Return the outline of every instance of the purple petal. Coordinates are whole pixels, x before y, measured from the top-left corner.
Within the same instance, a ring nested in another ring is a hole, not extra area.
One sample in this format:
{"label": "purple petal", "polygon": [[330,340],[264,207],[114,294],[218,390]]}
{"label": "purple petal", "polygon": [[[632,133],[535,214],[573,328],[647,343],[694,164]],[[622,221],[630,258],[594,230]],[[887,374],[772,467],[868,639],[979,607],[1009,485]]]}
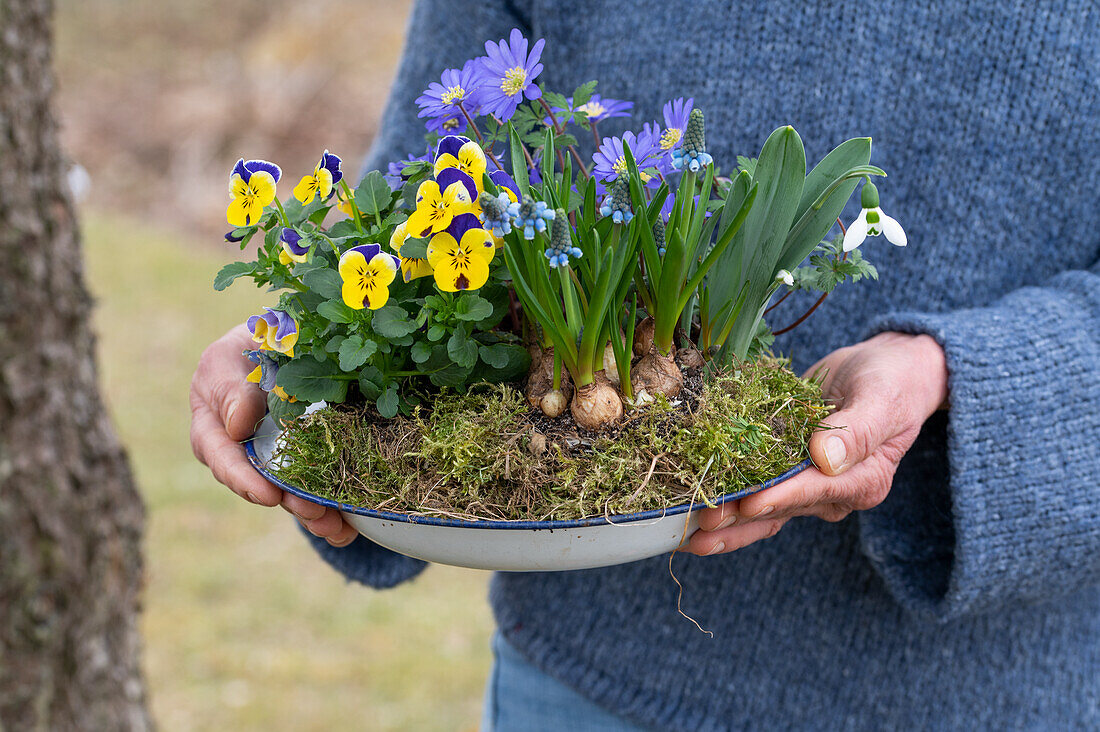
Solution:
{"label": "purple petal", "polygon": [[489,173],[489,177],[498,188],[507,188],[513,192],[519,200],[520,196],[518,185],[508,173],[502,170],[496,170]]}
{"label": "purple petal", "polygon": [[[261,160],[249,160],[242,165],[249,173],[249,174],[262,171],[270,174],[277,184],[281,177],[281,169],[276,164]],[[251,176],[241,176],[246,180]]]}
{"label": "purple petal", "polygon": [[242,158],[237,161],[232,170],[231,176],[236,175],[240,176],[246,183],[250,176],[249,172],[245,167],[245,160]]}
{"label": "purple petal", "polygon": [[453,156],[457,159],[461,148],[465,144],[470,142],[470,139],[463,136],[453,135],[448,135],[440,139],[437,148],[436,155],[436,159],[445,154],[449,154]]}
{"label": "purple petal", "polygon": [[275,319],[275,324],[271,323],[267,316],[264,318],[272,325],[277,325],[276,336],[276,341],[281,341],[288,336],[297,333],[297,324],[289,314],[284,311],[265,308]]}
{"label": "purple petal", "polygon": [[322,167],[328,170],[332,176],[332,182],[334,185],[342,179],[343,175],[341,168],[342,159],[337,156],[330,153],[326,150],[322,157]]}
{"label": "purple petal", "polygon": [[472,177],[457,168],[445,168],[438,173],[435,178],[441,192],[446,190],[449,186],[457,182],[461,182],[467,190],[471,200],[476,200],[478,195],[477,188],[475,183]]}
{"label": "purple petal", "polygon": [[461,214],[453,219],[450,225],[447,229],[447,233],[451,234],[457,241],[461,241],[463,235],[469,230],[481,228],[481,223],[477,216],[473,214]]}
{"label": "purple petal", "polygon": [[342,257],[351,252],[359,252],[368,263],[375,256],[381,252],[381,246],[375,243],[369,243],[367,244],[357,246],[345,251]]}

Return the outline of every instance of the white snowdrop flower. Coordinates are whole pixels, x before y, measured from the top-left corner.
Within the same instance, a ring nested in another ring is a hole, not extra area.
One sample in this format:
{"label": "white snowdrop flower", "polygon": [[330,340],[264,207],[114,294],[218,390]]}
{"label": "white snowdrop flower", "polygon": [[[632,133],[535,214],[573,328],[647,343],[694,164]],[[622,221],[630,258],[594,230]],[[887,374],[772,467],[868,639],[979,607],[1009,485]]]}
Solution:
{"label": "white snowdrop flower", "polygon": [[775,280],[788,286],[794,286],[794,279],[792,273],[785,269],[781,269],[776,275]]}
{"label": "white snowdrop flower", "polygon": [[882,212],[879,206],[879,198],[877,188],[869,182],[863,186],[861,194],[862,211],[847,229],[843,241],[843,252],[849,252],[860,246],[868,236],[884,235],[890,243],[902,247],[907,245],[907,237],[902,227],[896,220]]}

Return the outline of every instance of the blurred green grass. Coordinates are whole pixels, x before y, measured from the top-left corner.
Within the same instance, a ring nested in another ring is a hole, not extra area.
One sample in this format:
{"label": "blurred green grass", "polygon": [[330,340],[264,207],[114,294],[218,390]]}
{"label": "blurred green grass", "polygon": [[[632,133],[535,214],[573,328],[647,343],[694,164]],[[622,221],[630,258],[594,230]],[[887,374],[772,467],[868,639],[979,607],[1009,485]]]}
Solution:
{"label": "blurred green grass", "polygon": [[417,580],[392,591],[376,592],[346,582],[311,552],[288,513],[249,505],[215,482],[190,453],[187,393],[190,374],[204,346],[271,299],[243,283],[217,294],[208,285],[217,269],[236,255],[235,247],[213,248],[115,214],[84,212],[85,251],[88,281],[98,301],[95,317],[102,382],[115,424],[129,452],[148,511],[143,629],[146,667],[154,716],[165,730],[324,730],[342,728],[381,730],[475,730],[489,661],[488,638],[493,623],[485,600],[488,574],[434,566]]}

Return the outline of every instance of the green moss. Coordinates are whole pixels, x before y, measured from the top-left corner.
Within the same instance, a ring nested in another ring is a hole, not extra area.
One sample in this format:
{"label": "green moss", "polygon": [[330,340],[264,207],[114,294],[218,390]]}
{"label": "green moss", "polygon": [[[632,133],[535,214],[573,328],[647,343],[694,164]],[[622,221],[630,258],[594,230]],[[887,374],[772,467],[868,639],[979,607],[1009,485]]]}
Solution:
{"label": "green moss", "polygon": [[741,365],[706,382],[689,382],[681,399],[671,403],[662,399],[629,414],[615,431],[600,434],[582,433],[567,419],[549,420],[528,407],[521,393],[508,386],[487,386],[464,394],[444,393],[411,416],[384,421],[364,410],[324,409],[297,423],[287,434],[279,455],[289,458],[279,472],[282,478],[315,494],[351,505],[428,515],[517,520],[571,519],[658,509],[689,501],[710,501],[725,493],[775,477],[807,457],[806,443],[828,411],[817,383],[798,378],[779,361],[765,360]]}

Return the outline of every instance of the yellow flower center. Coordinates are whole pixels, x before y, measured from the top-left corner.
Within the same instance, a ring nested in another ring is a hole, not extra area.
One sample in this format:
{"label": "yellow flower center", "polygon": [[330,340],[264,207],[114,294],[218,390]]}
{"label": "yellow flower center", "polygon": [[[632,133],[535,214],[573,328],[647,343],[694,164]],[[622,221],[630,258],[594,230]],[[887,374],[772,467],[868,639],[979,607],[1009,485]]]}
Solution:
{"label": "yellow flower center", "polygon": [[682,136],[682,131],[676,127],[663,131],[660,141],[660,147],[664,150],[670,150],[679,142]]}
{"label": "yellow flower center", "polygon": [[448,131],[457,129],[459,126],[459,121],[457,118],[453,118],[446,121],[442,124],[443,129]]}
{"label": "yellow flower center", "polygon": [[613,163],[613,171],[615,172],[616,176],[620,176],[626,173],[627,167],[625,160],[625,156],[621,156]]}
{"label": "yellow flower center", "polygon": [[522,92],[526,85],[527,79],[527,73],[525,69],[517,66],[507,70],[501,82],[501,89],[506,95],[511,96]]}
{"label": "yellow flower center", "polygon": [[591,101],[578,108],[580,111],[584,111],[588,117],[598,117],[606,112],[605,106],[598,102],[591,102]]}
{"label": "yellow flower center", "polygon": [[454,86],[447,89],[441,96],[441,101],[445,104],[450,104],[456,101],[461,101],[465,95],[465,91],[462,87]]}
{"label": "yellow flower center", "polygon": [[465,269],[469,266],[471,259],[472,251],[466,248],[460,246],[453,251],[452,256],[453,265],[457,269]]}
{"label": "yellow flower center", "polygon": [[368,266],[360,266],[355,270],[358,277],[358,285],[361,291],[373,290],[375,286],[375,281],[377,273],[375,269]]}

